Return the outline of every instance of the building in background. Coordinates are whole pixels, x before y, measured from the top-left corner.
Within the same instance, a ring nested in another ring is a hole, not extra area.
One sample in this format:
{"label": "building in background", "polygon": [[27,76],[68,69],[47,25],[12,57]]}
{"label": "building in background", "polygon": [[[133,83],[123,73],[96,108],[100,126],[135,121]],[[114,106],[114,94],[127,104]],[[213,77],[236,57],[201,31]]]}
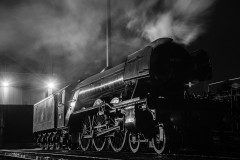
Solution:
{"label": "building in background", "polygon": [[[32,128],[33,106],[36,103],[49,95],[59,88],[55,86],[58,82],[60,88],[65,84],[60,85],[59,78],[54,74],[53,69],[53,61],[52,57],[48,53],[43,50],[39,53],[37,57],[32,57],[30,53],[22,53],[16,54],[17,50],[12,51],[11,48],[5,50],[5,47],[2,45],[0,49],[0,148],[10,144],[16,144],[14,143],[24,144],[21,142],[27,142],[31,141],[32,135]],[[23,54],[27,54],[30,56],[23,56]]]}
{"label": "building in background", "polygon": [[54,79],[52,75],[44,74],[17,73],[11,72],[0,72],[0,148],[7,147],[23,147],[28,143],[32,142],[32,130],[33,104],[41,100],[51,94],[54,90],[54,84],[53,78]]}
{"label": "building in background", "polygon": [[0,148],[26,148],[26,146],[31,146],[33,141],[32,129],[33,113],[33,105],[0,105]]}
{"label": "building in background", "polygon": [[44,98],[53,92],[55,88],[54,87],[56,86],[54,86],[56,82],[53,81],[53,79],[58,79],[54,76],[46,74],[36,74],[24,73],[4,72],[0,72],[0,105],[32,105],[37,102]]}

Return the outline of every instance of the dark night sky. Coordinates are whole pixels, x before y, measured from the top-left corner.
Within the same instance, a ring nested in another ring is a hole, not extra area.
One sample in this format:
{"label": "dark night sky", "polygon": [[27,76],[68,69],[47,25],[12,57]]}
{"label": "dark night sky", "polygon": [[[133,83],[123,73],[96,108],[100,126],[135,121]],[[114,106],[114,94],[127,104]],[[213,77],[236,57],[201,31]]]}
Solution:
{"label": "dark night sky", "polygon": [[[19,68],[18,65],[32,72],[42,72],[45,65],[45,70],[49,70],[49,59],[53,58],[53,63],[56,72],[66,77],[81,77],[81,76],[95,73],[103,68],[104,64],[104,54],[98,53],[104,53],[105,27],[105,5],[95,0],[89,1],[85,1],[81,4],[73,5],[64,1],[52,1],[36,2],[29,0],[0,0],[0,37],[0,60],[1,64],[7,63],[8,68]],[[191,51],[200,48],[206,50],[210,55],[212,59],[213,69],[213,81],[216,81],[240,76],[240,54],[239,43],[240,32],[239,19],[240,11],[236,0],[227,1],[225,0],[216,0],[211,7],[211,12],[198,14],[207,14],[204,18],[204,24],[201,29],[206,33],[199,34],[198,38],[188,45]],[[133,4],[128,0],[121,0],[112,2],[112,55],[111,59],[113,64],[117,64],[128,54],[138,49],[149,40],[139,32],[144,32],[137,26],[147,26],[146,21],[154,20],[156,14],[163,13],[170,8],[171,4],[163,5],[161,0],[151,0],[155,2],[155,6],[150,3],[143,3],[144,0],[132,0]],[[138,17],[134,19],[125,15],[125,12],[134,8],[139,9],[130,15]],[[184,16],[178,14],[177,18],[183,18]],[[202,0],[194,0],[201,3]],[[69,76],[70,73],[76,76]],[[18,72],[26,72],[22,70]],[[169,0],[168,2],[175,2]],[[178,1],[187,2],[183,0]],[[91,31],[84,31],[88,29]],[[80,42],[80,48],[79,44],[75,44]]]}
{"label": "dark night sky", "polygon": [[209,27],[207,33],[203,35],[193,44],[192,48],[201,48],[207,51],[210,55],[212,59],[213,69],[213,81],[223,80],[223,79],[239,77],[240,75],[240,49],[239,45],[240,31],[240,26],[239,19],[240,11],[238,5],[237,0],[225,1],[227,0],[219,0],[217,2],[209,23]]}

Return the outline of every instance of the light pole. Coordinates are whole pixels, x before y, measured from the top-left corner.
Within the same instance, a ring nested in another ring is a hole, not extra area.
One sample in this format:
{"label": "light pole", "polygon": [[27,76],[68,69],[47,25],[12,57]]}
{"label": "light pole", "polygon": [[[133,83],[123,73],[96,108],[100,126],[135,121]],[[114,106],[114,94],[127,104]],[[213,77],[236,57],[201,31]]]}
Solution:
{"label": "light pole", "polygon": [[106,68],[110,67],[109,66],[109,54],[111,51],[111,7],[110,0],[107,0],[106,11],[106,17],[107,21],[106,28]]}

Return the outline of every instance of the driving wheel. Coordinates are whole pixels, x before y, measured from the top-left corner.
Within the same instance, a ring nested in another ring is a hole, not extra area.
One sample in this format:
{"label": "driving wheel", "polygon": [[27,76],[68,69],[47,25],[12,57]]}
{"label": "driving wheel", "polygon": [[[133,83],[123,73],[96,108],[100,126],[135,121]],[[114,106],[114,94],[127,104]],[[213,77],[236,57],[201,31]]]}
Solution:
{"label": "driving wheel", "polygon": [[89,148],[90,144],[90,140],[91,142],[90,138],[86,137],[87,135],[91,135],[91,122],[90,117],[86,117],[83,122],[82,124],[82,128],[79,134],[79,145],[82,150],[85,151]]}

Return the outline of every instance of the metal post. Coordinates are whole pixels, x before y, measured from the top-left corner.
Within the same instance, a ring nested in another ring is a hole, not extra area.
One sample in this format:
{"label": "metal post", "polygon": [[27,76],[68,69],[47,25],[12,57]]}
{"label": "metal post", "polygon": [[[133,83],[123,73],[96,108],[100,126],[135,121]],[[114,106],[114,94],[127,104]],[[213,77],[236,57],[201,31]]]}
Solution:
{"label": "metal post", "polygon": [[110,12],[111,14],[111,9],[110,0],[107,0],[106,13],[107,22],[106,27],[106,68],[109,67],[109,55],[111,48],[110,44],[111,42],[111,17]]}

